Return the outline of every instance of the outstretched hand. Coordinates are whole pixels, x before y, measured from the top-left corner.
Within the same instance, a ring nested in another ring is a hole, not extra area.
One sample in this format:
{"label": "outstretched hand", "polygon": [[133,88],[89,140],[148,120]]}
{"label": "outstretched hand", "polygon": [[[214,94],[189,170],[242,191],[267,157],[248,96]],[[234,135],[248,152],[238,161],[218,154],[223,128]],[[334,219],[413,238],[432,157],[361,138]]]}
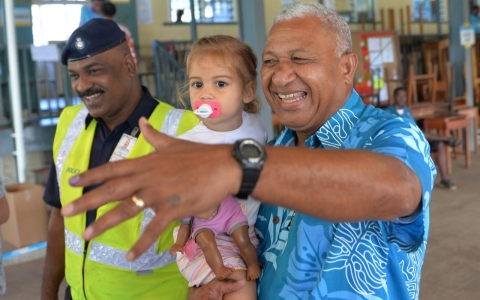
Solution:
{"label": "outstretched hand", "polygon": [[[149,125],[145,118],[141,118],[139,122],[141,131],[147,141],[155,147],[155,152],[141,158],[124,160],[106,164],[71,178],[69,183],[73,186],[89,186],[95,184],[103,183],[101,186],[85,194],[74,202],[62,208],[62,214],[67,217],[75,215],[98,207],[112,201],[122,200],[120,204],[97,220],[84,231],[84,238],[90,240],[112,227],[138,214],[146,207],[150,207],[155,211],[156,215],[138,241],[127,255],[127,260],[134,260],[144,252],[158,237],[172,221],[179,220],[187,216],[194,216],[217,206],[227,196],[238,192],[241,179],[241,170],[231,153],[232,145],[209,145],[193,143],[169,137],[157,131]],[[142,199],[145,207],[139,207],[132,199],[135,195],[137,199]]]}

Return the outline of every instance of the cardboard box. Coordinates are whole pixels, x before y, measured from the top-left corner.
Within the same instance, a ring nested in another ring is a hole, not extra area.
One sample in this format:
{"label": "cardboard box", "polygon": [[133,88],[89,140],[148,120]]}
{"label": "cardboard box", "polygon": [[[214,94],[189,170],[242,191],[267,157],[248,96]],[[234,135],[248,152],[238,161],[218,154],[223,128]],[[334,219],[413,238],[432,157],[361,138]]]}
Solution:
{"label": "cardboard box", "polygon": [[38,184],[26,183],[21,183],[17,184],[5,185],[6,192],[6,196],[10,211],[10,215],[9,220],[0,227],[3,240],[4,240],[16,247],[21,248],[36,243],[47,240],[47,224],[48,220],[46,205],[42,199],[44,191],[44,187]]}

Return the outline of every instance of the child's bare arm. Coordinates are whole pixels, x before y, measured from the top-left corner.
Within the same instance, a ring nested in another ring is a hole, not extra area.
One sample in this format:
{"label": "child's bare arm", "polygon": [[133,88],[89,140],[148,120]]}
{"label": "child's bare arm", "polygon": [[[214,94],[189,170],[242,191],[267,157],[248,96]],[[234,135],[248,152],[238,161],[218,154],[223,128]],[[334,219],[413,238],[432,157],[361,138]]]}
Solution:
{"label": "child's bare arm", "polygon": [[171,255],[173,255],[177,252],[181,252],[183,255],[184,251],[183,249],[188,240],[190,236],[191,229],[191,225],[189,224],[181,224],[179,228],[177,235],[177,239],[175,243],[170,249],[169,251]]}

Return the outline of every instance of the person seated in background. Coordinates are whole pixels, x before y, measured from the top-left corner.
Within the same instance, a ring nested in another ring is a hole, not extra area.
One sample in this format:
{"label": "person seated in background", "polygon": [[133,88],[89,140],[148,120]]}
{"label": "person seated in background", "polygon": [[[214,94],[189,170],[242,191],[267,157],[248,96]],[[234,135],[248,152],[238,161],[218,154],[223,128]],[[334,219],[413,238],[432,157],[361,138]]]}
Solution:
{"label": "person seated in background", "polygon": [[102,5],[104,4],[104,0],[90,0],[90,5],[88,6],[83,6],[81,10],[80,22],[79,26],[81,26],[90,20],[94,18],[102,18]]}
{"label": "person seated in background", "polygon": [[[9,209],[5,194],[6,192],[4,188],[3,184],[0,177],[0,224],[4,223],[8,220],[9,216]],[[6,285],[4,272],[2,259],[2,255],[1,238],[0,241],[0,294],[5,294],[6,290]]]}
{"label": "person seated in background", "polygon": [[[454,190],[456,189],[456,185],[448,177],[446,146],[456,147],[460,145],[461,141],[457,140],[452,137],[441,136],[424,132],[425,137],[429,143],[431,153],[437,153],[436,163],[440,174],[441,179],[439,186],[447,189]],[[394,105],[386,107],[385,110],[399,116],[415,120],[412,111],[406,106],[407,96],[407,91],[405,87],[397,87],[394,91]],[[418,122],[419,127],[423,129],[422,122]]]}

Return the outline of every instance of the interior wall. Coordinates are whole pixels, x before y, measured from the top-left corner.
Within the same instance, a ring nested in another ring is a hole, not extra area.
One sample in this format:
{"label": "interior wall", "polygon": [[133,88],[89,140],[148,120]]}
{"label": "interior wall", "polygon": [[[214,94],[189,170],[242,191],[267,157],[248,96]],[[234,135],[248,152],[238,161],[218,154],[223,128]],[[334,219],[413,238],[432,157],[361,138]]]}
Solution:
{"label": "interior wall", "polygon": [[[151,45],[153,40],[168,41],[181,41],[190,39],[190,24],[171,24],[169,18],[169,0],[154,0],[152,4],[153,24],[138,24],[139,39],[138,40],[140,57],[152,57],[152,47]],[[377,23],[376,29],[380,30],[380,10],[384,9],[385,26],[388,26],[388,9],[394,9],[395,29],[400,33],[400,8],[402,8],[405,15],[407,4],[412,11],[412,0],[398,0],[394,1],[376,0],[374,4]],[[239,33],[238,24],[197,24],[197,37],[200,37],[217,34],[224,34],[238,37]],[[266,32],[268,33],[273,24],[273,20],[275,16],[281,9],[281,0],[264,0],[265,10],[265,24]],[[437,23],[423,23],[423,34],[437,34]],[[411,23],[411,34],[419,34],[420,32],[418,23]],[[443,34],[448,34],[448,24],[444,22],[441,26]],[[353,23],[350,26],[352,30],[360,30],[362,25]],[[320,2],[317,0],[298,0],[298,2]],[[367,24],[365,30],[371,30],[372,26]],[[447,0],[440,0],[446,2],[445,9],[448,10]],[[406,23],[406,15],[404,19]],[[448,17],[448,11],[446,13]]]}

